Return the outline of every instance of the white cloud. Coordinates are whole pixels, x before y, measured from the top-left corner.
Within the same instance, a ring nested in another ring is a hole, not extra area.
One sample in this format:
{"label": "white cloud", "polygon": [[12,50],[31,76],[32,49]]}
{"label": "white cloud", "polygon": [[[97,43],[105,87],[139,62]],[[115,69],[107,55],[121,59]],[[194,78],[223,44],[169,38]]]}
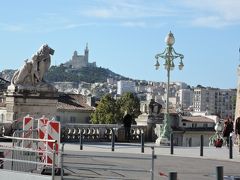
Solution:
{"label": "white cloud", "polygon": [[101,4],[100,3],[98,8],[97,9],[95,4],[86,8],[86,10],[79,12],[82,14],[90,17],[105,18],[113,18],[130,19],[141,18],[156,17],[171,16],[175,14],[175,9],[174,11],[170,9],[163,3],[153,3],[150,1],[148,2],[140,0],[136,1],[137,0],[131,0],[125,1],[127,0],[115,1],[109,1],[103,0]]}
{"label": "white cloud", "polygon": [[68,24],[64,25],[61,29],[74,29],[79,27],[88,26],[93,26],[97,24],[95,23],[77,23],[79,24],[75,23],[77,24]]}
{"label": "white cloud", "polygon": [[192,25],[197,26],[208,27],[219,28],[224,27],[230,24],[228,23],[230,22],[223,21],[217,16],[207,16],[205,17],[201,17],[197,18],[192,21]]}
{"label": "white cloud", "polygon": [[190,22],[194,25],[198,26],[211,27],[218,27],[216,28],[232,25],[239,25],[240,23],[240,1],[238,0],[210,0],[212,1],[206,0],[183,0],[181,5],[179,4],[181,6],[189,10],[191,10],[192,14],[192,19],[191,17]]}
{"label": "white cloud", "polygon": [[117,20],[118,19],[124,19],[130,22],[123,23],[119,21],[120,24],[128,26],[133,26],[138,24],[133,23],[133,20],[139,20],[142,22],[146,21],[146,18],[150,18],[155,19],[154,23],[159,23],[161,20],[161,23],[171,20],[176,23],[183,22],[188,25],[219,28],[232,25],[236,25],[240,24],[240,0],[186,0],[176,1],[172,0],[164,1],[130,0],[123,0],[119,1],[113,0],[101,0],[96,9],[96,1],[90,5],[85,8],[81,13],[86,16],[94,18],[111,19]]}
{"label": "white cloud", "polygon": [[25,31],[24,25],[16,24],[10,24],[4,23],[0,23],[0,29],[4,31],[15,32],[20,32]]}
{"label": "white cloud", "polygon": [[146,23],[144,22],[135,22],[127,21],[129,22],[124,22],[121,24],[122,26],[131,27],[146,27]]}
{"label": "white cloud", "polygon": [[84,26],[96,26],[94,25],[111,26],[138,27],[154,27],[158,28],[163,26],[175,25],[179,25],[179,24],[192,26],[214,28],[220,28],[228,26],[240,25],[240,0],[183,0],[179,1],[171,0],[150,0],[93,0],[81,2],[81,6],[71,7],[74,10],[68,13],[63,14],[58,11],[54,11],[51,13],[47,12],[43,12],[32,17],[21,18],[28,21],[22,22],[9,22],[0,24],[0,30],[14,32],[51,32],[59,30],[78,28]]}

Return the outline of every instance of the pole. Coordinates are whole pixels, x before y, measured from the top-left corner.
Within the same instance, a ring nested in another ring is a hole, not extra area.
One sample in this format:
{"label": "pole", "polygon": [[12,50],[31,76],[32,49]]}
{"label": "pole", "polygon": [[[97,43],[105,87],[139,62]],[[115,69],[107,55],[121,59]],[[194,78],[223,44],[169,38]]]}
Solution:
{"label": "pole", "polygon": [[144,132],[141,132],[141,152],[144,153]]}
{"label": "pole", "polygon": [[169,175],[169,180],[177,180],[177,172],[170,172]]}
{"label": "pole", "polygon": [[115,132],[113,128],[112,131],[112,139],[111,137],[112,143],[111,142],[112,147],[112,151],[114,151],[115,141]]}
{"label": "pole", "polygon": [[166,104],[164,121],[164,125],[160,132],[159,138],[156,142],[160,141],[160,145],[161,144],[161,140],[164,144],[166,141],[169,142],[171,131],[172,133],[171,124],[171,119],[169,115],[169,96],[170,76],[170,71],[174,69],[174,59],[179,58],[180,58],[179,68],[180,70],[182,69],[184,65],[182,61],[182,60],[184,57],[182,54],[175,52],[174,48],[172,47],[175,42],[175,40],[174,36],[170,31],[168,35],[166,36],[165,41],[167,46],[164,52],[160,53],[155,56],[156,60],[156,62],[155,66],[156,70],[159,69],[160,65],[158,59],[161,58],[165,60],[164,66],[167,71],[167,78],[166,97]]}
{"label": "pole", "polygon": [[216,180],[223,180],[223,166],[217,166],[216,169]]}
{"label": "pole", "polygon": [[53,152],[52,166],[52,180],[54,180],[55,172],[55,161],[56,147],[56,142],[57,144],[56,140],[53,144],[53,149],[52,154]]}
{"label": "pole", "polygon": [[155,157],[154,148],[153,146],[151,147],[152,151],[152,161],[151,174],[151,180],[154,180],[154,161]]}
{"label": "pole", "polygon": [[64,146],[65,145],[63,142],[61,152],[61,180],[63,180],[63,172],[64,174],[63,167],[63,160]]}
{"label": "pole", "polygon": [[170,136],[170,144],[171,154],[175,153],[174,152],[173,139],[173,133],[171,133]]}
{"label": "pole", "polygon": [[79,142],[80,144],[80,150],[84,149],[83,148],[83,143],[82,130],[80,130]]}
{"label": "pole", "polygon": [[[167,140],[169,140],[171,131],[170,123],[169,112],[169,94],[170,78],[170,66],[171,60],[169,57],[167,60],[166,58],[167,68],[167,84],[166,95],[167,93],[166,102],[166,111],[164,119],[164,124],[163,133],[161,134],[161,138],[167,138]],[[169,53],[171,53],[170,51]]]}
{"label": "pole", "polygon": [[170,62],[168,61],[170,61],[168,58],[167,62],[168,60],[167,74],[167,91],[166,106],[166,112],[168,116],[169,113],[169,92],[170,78]]}
{"label": "pole", "polygon": [[232,135],[231,135],[227,138],[229,138],[229,159],[232,159],[233,158],[233,154],[232,141]]}
{"label": "pole", "polygon": [[204,142],[204,138],[202,134],[200,137],[200,156],[203,156],[203,150]]}

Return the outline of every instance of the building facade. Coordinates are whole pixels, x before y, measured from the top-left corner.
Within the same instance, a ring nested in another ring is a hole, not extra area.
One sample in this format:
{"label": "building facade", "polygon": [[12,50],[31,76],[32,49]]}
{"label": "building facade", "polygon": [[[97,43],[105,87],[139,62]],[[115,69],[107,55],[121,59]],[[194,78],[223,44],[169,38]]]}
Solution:
{"label": "building facade", "polygon": [[117,94],[121,95],[126,92],[130,92],[135,93],[135,89],[136,85],[135,87],[135,82],[131,81],[126,81],[120,80],[122,81],[118,81],[117,84]]}
{"label": "building facade", "polygon": [[222,118],[230,117],[234,117],[235,111],[235,107],[236,89],[225,89],[209,88],[199,87],[201,88],[196,88],[194,89],[193,102],[193,111],[198,112],[203,112],[207,111],[210,115],[211,114],[217,115]]}
{"label": "building facade", "polygon": [[94,111],[94,107],[93,107],[89,105],[88,98],[82,95],[78,94],[67,94],[63,93],[59,95],[57,106],[56,120],[60,122],[64,126],[65,124],[72,123],[90,123],[90,114]]}

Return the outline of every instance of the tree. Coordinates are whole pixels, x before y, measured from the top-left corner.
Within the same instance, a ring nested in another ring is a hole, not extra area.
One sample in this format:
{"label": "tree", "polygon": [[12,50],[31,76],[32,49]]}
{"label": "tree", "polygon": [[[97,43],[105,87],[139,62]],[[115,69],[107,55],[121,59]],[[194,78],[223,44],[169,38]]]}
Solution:
{"label": "tree", "polygon": [[103,96],[97,106],[95,111],[91,114],[91,122],[95,124],[107,124],[122,123],[125,110],[126,111],[127,111],[132,115],[134,119],[140,115],[140,102],[138,98],[135,94],[129,92],[123,94],[120,99],[116,100],[109,94]]}
{"label": "tree", "polygon": [[112,124],[116,123],[121,119],[119,109],[117,106],[116,100],[112,98],[113,97],[109,94],[105,95],[101,98],[99,103],[96,108],[96,109],[91,115],[91,122],[94,124]]}
{"label": "tree", "polygon": [[140,101],[137,96],[133,93],[129,92],[125,93],[121,96],[121,98],[117,100],[117,105],[120,109],[121,117],[123,117],[125,111],[129,112],[133,117],[133,119],[137,118],[140,114]]}

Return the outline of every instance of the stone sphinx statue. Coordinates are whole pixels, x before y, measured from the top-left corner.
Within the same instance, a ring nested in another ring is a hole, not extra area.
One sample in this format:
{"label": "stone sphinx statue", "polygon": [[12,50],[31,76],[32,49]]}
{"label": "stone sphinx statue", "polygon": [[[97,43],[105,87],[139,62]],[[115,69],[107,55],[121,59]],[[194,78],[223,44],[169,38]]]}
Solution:
{"label": "stone sphinx statue", "polygon": [[13,76],[12,81],[11,79],[11,84],[16,86],[27,87],[35,87],[40,85],[41,84],[46,84],[43,78],[45,74],[48,70],[50,66],[51,62],[51,55],[55,54],[54,53],[54,50],[51,48],[46,44],[44,45],[42,45],[38,51],[32,56],[30,60],[29,59],[25,60],[25,64],[18,70],[17,70]]}

